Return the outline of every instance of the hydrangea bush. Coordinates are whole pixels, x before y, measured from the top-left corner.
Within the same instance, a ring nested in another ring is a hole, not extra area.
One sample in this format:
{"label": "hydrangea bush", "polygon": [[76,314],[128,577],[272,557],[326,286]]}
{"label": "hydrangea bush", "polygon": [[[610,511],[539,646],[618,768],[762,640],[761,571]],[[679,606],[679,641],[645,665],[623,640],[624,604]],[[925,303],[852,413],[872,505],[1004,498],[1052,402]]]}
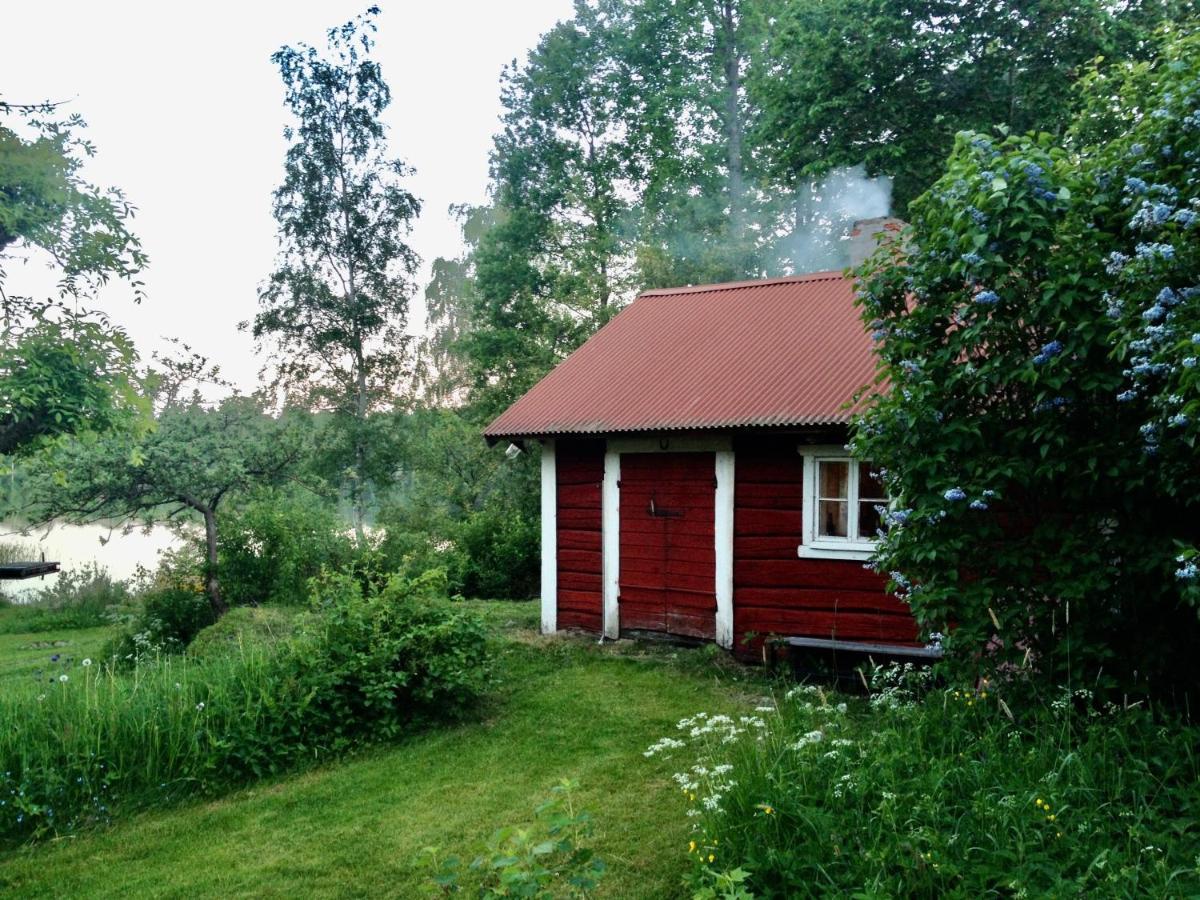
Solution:
{"label": "hydrangea bush", "polygon": [[1087,678],[1112,687],[1169,692],[1196,684],[1198,509],[1200,474],[1194,455],[1200,413],[1200,37],[1186,33],[1169,37],[1157,62],[1092,73],[1080,121],[1060,147],[1050,135],[960,134],[943,178],[911,207],[913,222],[904,242],[883,249],[860,270],[860,301],[878,347],[885,390],[858,420],[852,449],[879,469],[892,500],[875,563],[909,602],[926,633],[941,632],[957,675],[993,674],[1025,680]]}

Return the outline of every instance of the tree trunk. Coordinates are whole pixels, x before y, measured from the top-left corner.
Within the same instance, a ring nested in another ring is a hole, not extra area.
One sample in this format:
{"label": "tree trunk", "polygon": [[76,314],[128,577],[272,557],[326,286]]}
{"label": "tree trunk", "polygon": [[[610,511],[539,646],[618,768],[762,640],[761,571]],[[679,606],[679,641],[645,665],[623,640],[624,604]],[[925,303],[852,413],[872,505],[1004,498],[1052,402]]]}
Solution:
{"label": "tree trunk", "polygon": [[206,592],[212,609],[216,617],[220,618],[228,611],[228,607],[221,595],[219,585],[217,571],[218,560],[217,545],[217,526],[215,510],[210,507],[206,507],[201,510],[205,524],[207,556],[206,577]]}

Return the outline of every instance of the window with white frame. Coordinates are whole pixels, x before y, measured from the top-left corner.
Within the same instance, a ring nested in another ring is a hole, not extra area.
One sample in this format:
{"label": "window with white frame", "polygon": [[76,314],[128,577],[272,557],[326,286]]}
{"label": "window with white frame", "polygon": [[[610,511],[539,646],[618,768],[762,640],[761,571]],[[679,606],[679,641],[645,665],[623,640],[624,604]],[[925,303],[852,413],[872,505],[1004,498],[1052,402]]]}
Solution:
{"label": "window with white frame", "polygon": [[798,554],[803,557],[846,558],[865,559],[873,552],[880,523],[879,507],[886,506],[887,502],[881,482],[873,475],[871,463],[854,459],[839,448],[800,447],[804,462],[804,483],[803,532]]}

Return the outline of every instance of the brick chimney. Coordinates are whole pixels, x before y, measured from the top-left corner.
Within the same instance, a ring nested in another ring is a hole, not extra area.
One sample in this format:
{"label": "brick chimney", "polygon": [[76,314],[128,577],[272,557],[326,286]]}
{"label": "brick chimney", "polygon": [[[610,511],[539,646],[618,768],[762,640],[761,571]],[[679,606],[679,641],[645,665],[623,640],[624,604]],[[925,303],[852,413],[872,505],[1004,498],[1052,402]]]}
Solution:
{"label": "brick chimney", "polygon": [[872,255],[881,242],[895,239],[907,224],[896,217],[884,216],[855,221],[848,234],[848,244],[849,268],[856,268]]}

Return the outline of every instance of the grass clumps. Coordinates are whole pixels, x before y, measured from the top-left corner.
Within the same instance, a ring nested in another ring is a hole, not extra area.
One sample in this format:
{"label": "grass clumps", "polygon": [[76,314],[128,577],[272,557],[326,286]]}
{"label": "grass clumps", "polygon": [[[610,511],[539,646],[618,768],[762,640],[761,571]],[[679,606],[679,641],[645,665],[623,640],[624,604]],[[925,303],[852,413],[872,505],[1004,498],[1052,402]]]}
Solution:
{"label": "grass clumps", "polygon": [[28,598],[18,603],[0,596],[0,634],[30,633],[92,628],[108,624],[113,610],[129,601],[130,594],[126,583],[111,577],[107,570],[93,562],[80,568],[62,572],[54,576],[51,584],[36,591]]}
{"label": "grass clumps", "polygon": [[[223,653],[207,652],[201,657],[173,655],[142,659],[129,671],[88,658],[57,661],[48,677],[6,685],[0,704],[0,840],[26,839],[108,821],[117,811],[166,803],[327,758],[357,745],[383,740],[464,713],[488,685],[487,649],[483,626],[476,617],[432,596],[430,579],[391,578],[371,589],[346,576],[329,576],[315,583],[311,614],[294,637],[274,642],[255,640],[251,634]],[[208,640],[210,651],[223,642],[220,634]]]}
{"label": "grass clumps", "polygon": [[737,720],[704,714],[681,721],[677,730],[647,750],[650,756],[671,755],[679,769],[674,779],[688,802],[691,831],[685,851],[693,863],[691,882],[697,896],[1196,896],[1200,885],[1200,729],[1138,708],[1098,707],[1087,691],[1066,692],[1049,702],[1012,709],[985,686],[978,689],[914,690],[912,670],[897,669],[877,684],[870,699],[841,698],[813,685],[791,689],[777,703]]}

